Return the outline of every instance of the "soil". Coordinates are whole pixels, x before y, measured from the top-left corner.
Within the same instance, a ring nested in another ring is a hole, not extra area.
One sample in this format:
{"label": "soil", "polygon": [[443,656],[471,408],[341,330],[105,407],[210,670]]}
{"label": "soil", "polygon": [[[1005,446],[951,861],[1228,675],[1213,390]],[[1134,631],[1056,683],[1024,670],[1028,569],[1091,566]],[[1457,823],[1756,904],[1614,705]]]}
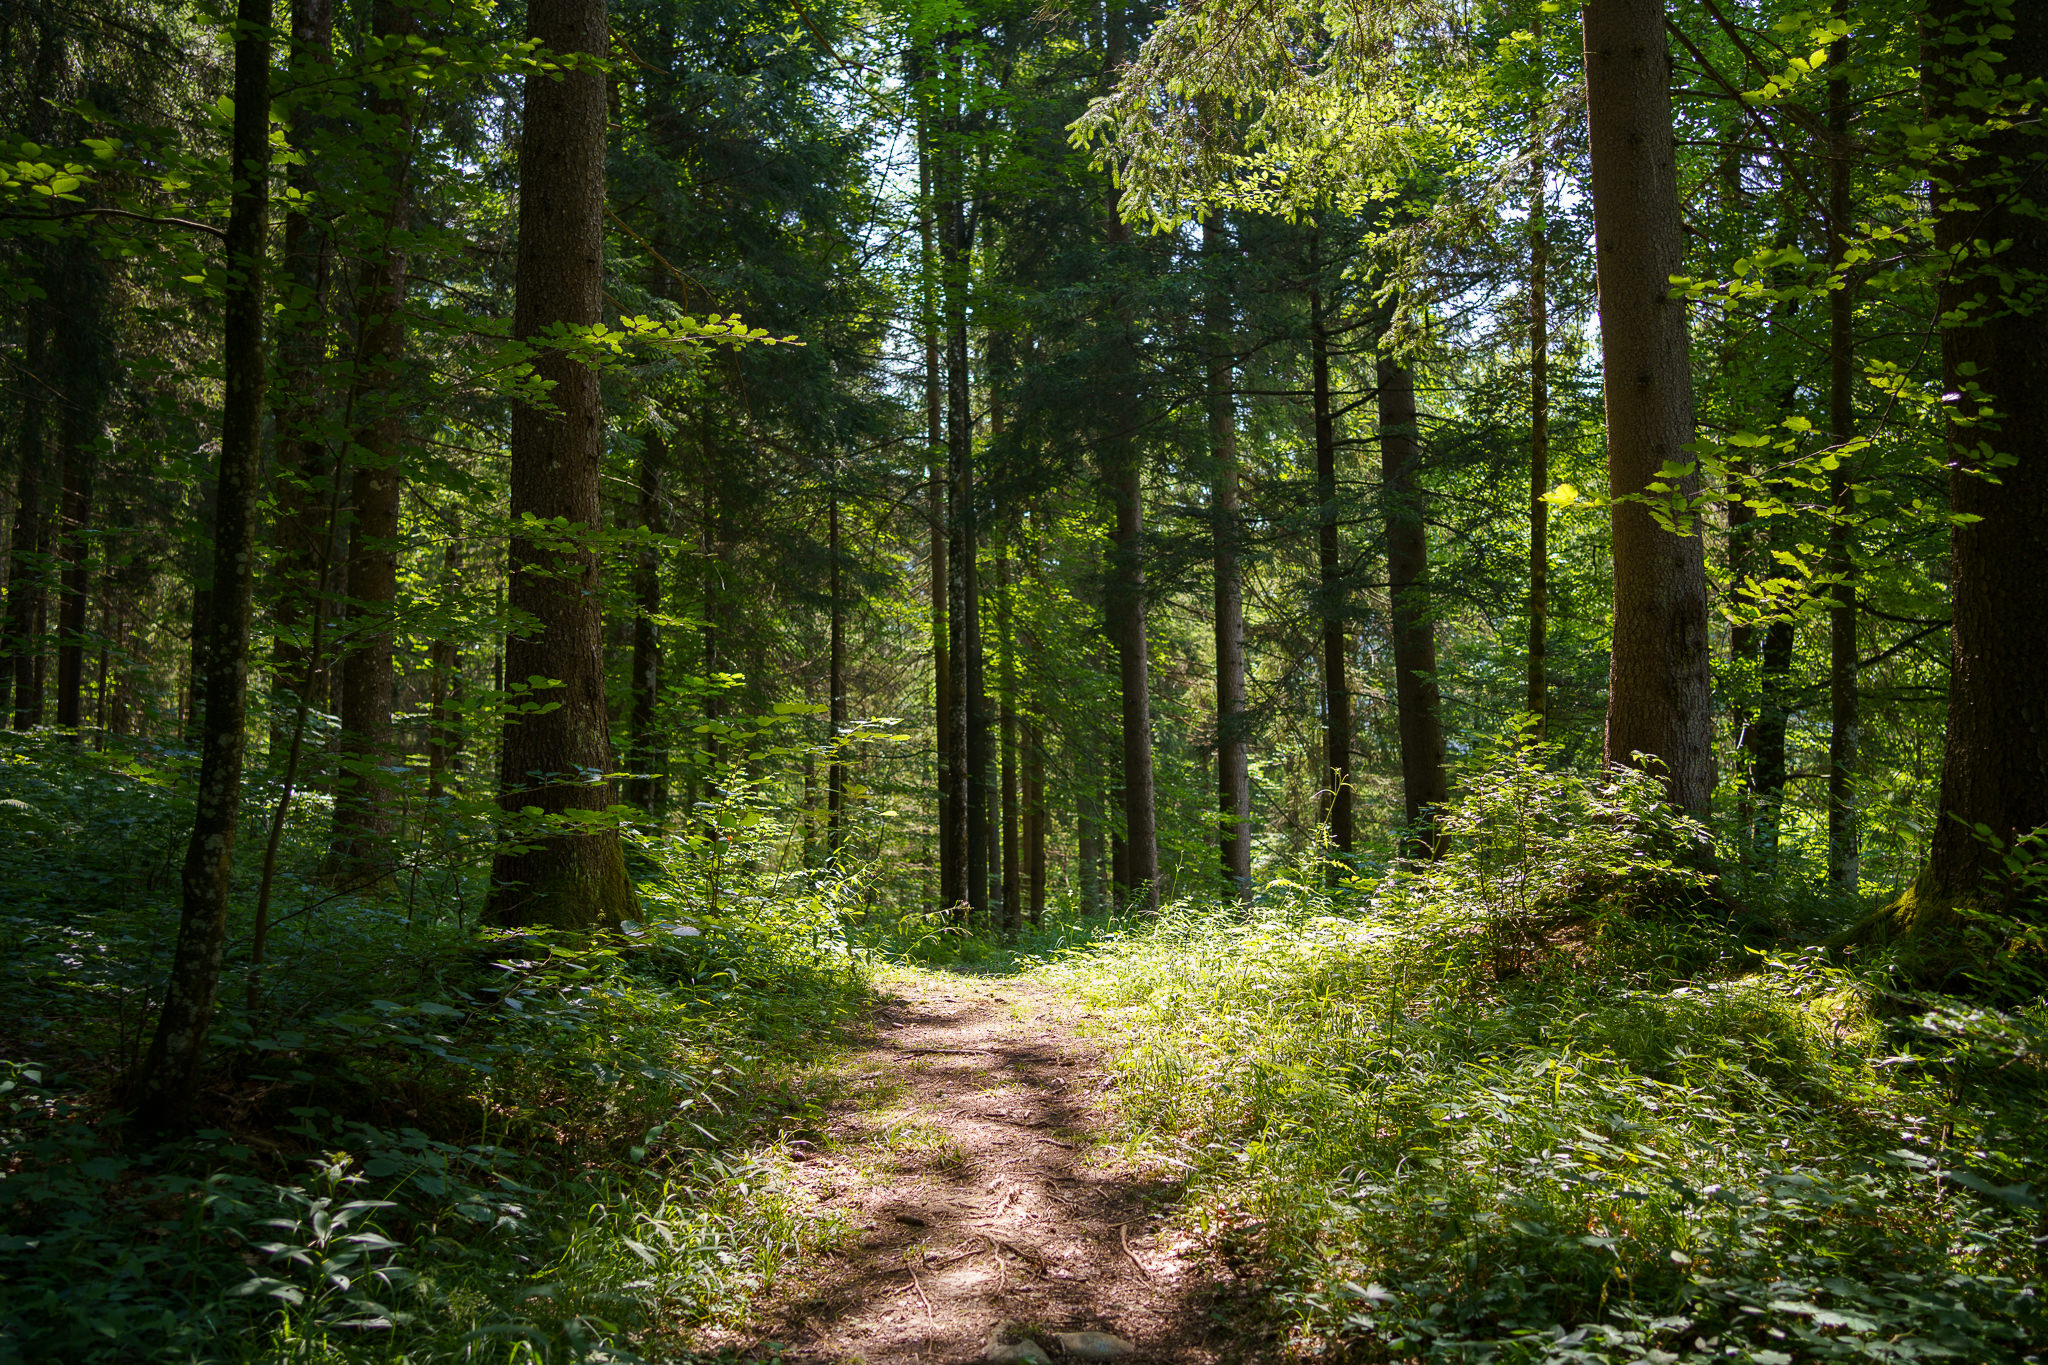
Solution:
{"label": "soil", "polygon": [[838,1251],[787,1271],[745,1356],[830,1365],[980,1361],[998,1324],[1013,1323],[1059,1361],[1058,1332],[1108,1332],[1135,1346],[1128,1362],[1213,1362],[1218,1356],[1213,1306],[1219,1283],[1190,1238],[1164,1223],[1174,1192],[1172,1181],[1129,1164],[1104,1144],[1111,1077],[1096,1046],[1076,1035],[1071,1005],[1026,983],[919,980],[901,985],[875,1014],[873,1032],[848,1058],[848,1098],[821,1132],[791,1143],[798,1183],[821,1209],[839,1210],[858,1232]]}

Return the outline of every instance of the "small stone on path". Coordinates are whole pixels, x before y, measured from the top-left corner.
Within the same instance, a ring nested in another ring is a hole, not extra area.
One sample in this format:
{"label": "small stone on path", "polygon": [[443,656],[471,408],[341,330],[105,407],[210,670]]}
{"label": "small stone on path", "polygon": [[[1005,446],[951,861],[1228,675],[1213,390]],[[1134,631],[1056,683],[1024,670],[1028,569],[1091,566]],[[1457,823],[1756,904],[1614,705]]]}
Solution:
{"label": "small stone on path", "polygon": [[1015,1362],[1019,1365],[1051,1365],[1050,1357],[1038,1343],[1022,1333],[1022,1329],[1015,1323],[1001,1322],[990,1329],[982,1359],[992,1362]]}

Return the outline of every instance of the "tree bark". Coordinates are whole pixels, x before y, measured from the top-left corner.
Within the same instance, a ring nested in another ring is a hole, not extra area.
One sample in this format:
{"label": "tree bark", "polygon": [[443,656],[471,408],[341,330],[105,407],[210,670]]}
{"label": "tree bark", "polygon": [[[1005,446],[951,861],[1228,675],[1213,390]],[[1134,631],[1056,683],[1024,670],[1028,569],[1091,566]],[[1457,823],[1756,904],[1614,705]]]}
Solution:
{"label": "tree bark", "polygon": [[[410,101],[394,81],[371,103],[371,126],[378,130],[378,173],[386,189],[381,238],[362,263],[358,291],[360,339],[350,409],[357,422],[345,582],[347,648],[340,653],[339,758],[330,853],[330,870],[351,880],[373,878],[390,872],[395,795],[392,783],[395,631],[404,406],[401,371],[406,341],[405,308],[409,282],[408,257],[401,239],[409,221],[412,118]],[[417,30],[414,13],[398,0],[375,0],[370,16],[377,40],[402,40]]]}
{"label": "tree bark", "polygon": [[[454,641],[437,637],[429,647],[432,690],[427,724],[426,745],[428,764],[428,802],[439,802],[444,794],[445,778],[455,756],[459,733],[454,706],[459,700],[459,653]],[[461,561],[458,541],[452,536],[444,547],[441,581],[445,588],[452,588],[458,577]]]}
{"label": "tree bark", "polygon": [[[948,611],[948,757],[951,803],[948,811],[954,865],[952,883],[944,889],[948,908],[961,921],[985,905],[985,844],[975,817],[982,803],[975,789],[973,685],[975,566],[976,554],[972,478],[972,443],[965,300],[968,248],[964,207],[960,195],[958,164],[937,169],[943,173],[942,201],[939,205],[945,350],[949,544],[947,551]],[[976,865],[981,864],[982,879],[975,878]]]}
{"label": "tree bark", "polygon": [[[1327,330],[1323,307],[1319,232],[1311,232],[1308,242],[1311,383],[1313,434],[1316,468],[1319,581],[1316,606],[1321,623],[1324,715],[1324,816],[1332,847],[1342,856],[1354,852],[1352,753],[1352,708],[1347,676],[1348,616],[1340,538],[1340,508],[1337,489]],[[1341,870],[1333,864],[1329,875],[1336,877]]]}
{"label": "tree bark", "polygon": [[1242,576],[1239,560],[1240,498],[1230,293],[1224,274],[1231,256],[1221,219],[1212,217],[1203,223],[1202,253],[1210,271],[1205,323],[1208,364],[1206,379],[1214,549],[1215,698],[1220,861],[1228,893],[1242,900],[1250,893],[1250,789],[1247,741],[1246,678]]}
{"label": "tree bark", "polygon": [[[624,798],[658,823],[665,800],[666,746],[660,736],[657,718],[663,665],[659,616],[662,603],[659,548],[650,542],[637,555],[632,579],[635,604],[629,720],[629,774]],[[668,528],[663,502],[662,478],[668,450],[660,434],[651,428],[643,432],[637,472],[638,516],[641,528],[651,537],[665,536]]]}
{"label": "tree bark", "polygon": [[43,709],[38,662],[41,653],[40,624],[46,591],[47,535],[43,505],[43,482],[46,437],[41,378],[45,371],[46,330],[35,300],[24,306],[23,364],[36,379],[23,385],[16,444],[17,458],[16,510],[10,555],[6,605],[6,654],[12,694],[12,728],[22,732],[41,722]]}
{"label": "tree bark", "polygon": [[232,188],[224,251],[230,267],[224,302],[224,398],[214,544],[214,589],[205,624],[205,713],[193,825],[181,873],[181,911],[171,971],[149,1049],[123,1088],[138,1130],[152,1132],[181,1127],[189,1115],[219,987],[226,938],[229,885],[237,834],[244,754],[256,492],[265,386],[263,327],[269,167],[270,0],[237,0],[233,48]]}
{"label": "tree bark", "polygon": [[1760,666],[1760,702],[1756,723],[1750,787],[1755,814],[1755,857],[1760,868],[1773,868],[1776,862],[1788,774],[1787,724],[1788,720],[1787,692],[1796,639],[1796,625],[1790,620],[1771,621],[1763,633]]}
{"label": "tree bark", "polygon": [[[91,571],[91,526],[93,510],[94,445],[99,408],[97,384],[88,381],[74,385],[61,424],[64,469],[61,508],[62,537],[58,558],[61,563],[56,702],[56,723],[77,739],[83,722],[83,694],[86,630]],[[73,316],[67,325],[81,329],[98,326],[98,319]]]}
{"label": "tree bark", "polygon": [[1045,787],[1043,737],[1035,712],[1026,716],[1022,727],[1025,851],[1025,875],[1029,883],[1029,919],[1034,928],[1042,925],[1046,904],[1046,879],[1047,865]]}
{"label": "tree bark", "polygon": [[1671,294],[1669,280],[1683,268],[1663,0],[1590,0],[1584,10],[1584,48],[1610,486],[1614,576],[1613,628],[1604,757],[1609,765],[1637,765],[1639,756],[1660,770],[1671,803],[1691,815],[1705,816],[1712,788],[1707,592],[1702,538],[1664,529],[1645,503],[1650,483],[1666,483],[1690,504],[1697,492],[1697,475],[1659,477],[1665,468],[1691,468],[1694,430],[1685,305]]}
{"label": "tree bark", "polygon": [[722,754],[717,727],[721,714],[721,688],[717,677],[722,666],[720,654],[721,588],[722,573],[720,529],[721,513],[714,419],[707,399],[700,412],[699,475],[700,517],[699,554],[702,571],[702,624],[700,629],[704,685],[701,715],[707,728],[702,755],[704,770],[703,798],[708,801],[719,799],[721,792],[718,775]]}
{"label": "tree bark", "polygon": [[322,76],[332,64],[333,0],[292,0],[288,80],[293,86],[319,93],[303,94],[289,107],[288,142],[302,157],[285,172],[293,194],[284,224],[278,346],[279,383],[275,416],[274,541],[271,562],[274,690],[279,694],[271,709],[273,752],[290,743],[285,728],[299,701],[319,705],[320,680],[306,639],[308,614],[323,609],[323,566],[330,562],[329,480],[338,478],[322,428],[331,247],[323,224],[304,207],[318,194],[322,159],[312,145],[326,123],[319,104],[324,95]]}
{"label": "tree bark", "polygon": [[[549,679],[557,685],[535,697],[556,708],[509,716],[503,733],[500,804],[509,816],[534,807],[546,818],[613,805],[608,727],[599,572],[595,552],[580,540],[599,526],[603,411],[596,372],[563,351],[541,347],[533,360],[537,375],[552,382],[552,412],[522,402],[513,410],[510,517],[566,521],[568,533],[515,530],[510,543],[510,604],[536,624],[506,641],[506,671],[513,680]],[[514,336],[530,340],[552,325],[591,326],[601,319],[606,96],[602,74],[587,66],[565,73],[534,73],[527,76],[519,158],[521,183]],[[617,830],[602,827],[590,833],[522,832],[500,851],[493,867],[490,915],[499,924],[588,929],[613,926],[630,914],[634,902]],[[532,0],[527,33],[545,52],[603,57],[608,48],[605,0]]]}
{"label": "tree bark", "polygon": [[[2041,214],[2042,134],[2032,120],[2013,116],[2005,127],[1976,133],[1935,176],[1936,246],[1953,262],[1940,290],[1945,388],[1958,397],[1949,404],[1950,498],[1959,520],[1951,532],[1952,603],[1950,696],[1939,803],[1929,862],[1912,889],[1873,926],[1913,940],[1921,977],[1933,981],[1982,966],[1981,951],[1964,945],[1955,910],[1965,904],[2017,911],[2036,925],[2048,920],[2038,881],[2031,892],[2008,874],[2000,854],[2048,824],[2048,552],[2048,333],[2040,323],[2048,261],[2048,219]],[[2010,108],[1983,108],[1984,87],[1970,83],[1977,41],[2001,55],[1998,80],[2016,91],[2048,78],[2048,7],[2016,4],[2002,20],[1978,0],[1930,0],[1927,79],[1934,116],[1984,123]]]}
{"label": "tree bark", "polygon": [[[47,363],[49,334],[55,320],[46,299],[29,298],[21,305],[21,402],[17,443],[16,517],[10,552],[4,637],[0,637],[0,662],[5,662],[11,694],[13,729],[25,732],[42,722],[44,713],[44,647],[51,540],[50,509],[44,505],[48,435],[44,396],[52,381]],[[36,14],[36,48],[29,75],[23,130],[30,142],[51,143],[64,45],[55,17],[46,6]],[[27,274],[52,285],[51,246],[31,240],[17,244]]]}
{"label": "tree bark", "polygon": [[836,866],[842,849],[845,827],[846,767],[842,748],[847,725],[845,613],[841,564],[842,548],[840,501],[836,488],[831,495],[829,509],[829,561],[830,629],[828,670],[828,704],[831,750],[831,760],[828,773],[828,851]]}
{"label": "tree bark", "polygon": [[1403,784],[1404,822],[1410,833],[1403,850],[1409,857],[1438,857],[1443,846],[1433,830],[1436,811],[1448,799],[1433,616],[1428,594],[1427,542],[1417,470],[1420,460],[1419,425],[1412,372],[1401,362],[1383,354],[1377,361],[1378,408],[1388,556],[1388,580]]}
{"label": "tree bark", "polygon": [[[1548,564],[1549,416],[1548,340],[1547,133],[1543,111],[1547,82],[1539,82],[1532,155],[1529,219],[1530,253],[1530,306],[1529,339],[1531,355],[1530,399],[1531,421],[1530,467],[1528,628],[1524,710],[1533,718],[1528,737],[1536,742],[1545,739],[1549,715],[1547,685]],[[1543,25],[1540,13],[1535,21],[1537,58],[1541,75]]]}
{"label": "tree bark", "polygon": [[[1135,376],[1128,371],[1135,360],[1134,314],[1129,299],[1118,302],[1118,324],[1124,335],[1124,372],[1116,378],[1123,387],[1111,420],[1124,425],[1106,436],[1102,460],[1104,480],[1114,508],[1113,550],[1105,596],[1106,626],[1117,654],[1121,702],[1124,819],[1123,872],[1116,881],[1129,892],[1129,908],[1156,914],[1159,904],[1154,777],[1150,719],[1143,536],[1142,454],[1130,429],[1136,395],[1130,391]],[[1111,188],[1107,233],[1113,249],[1129,244],[1130,231],[1118,215],[1116,189]]]}
{"label": "tree bark", "polygon": [[[1838,890],[1854,895],[1860,883],[1860,852],[1855,783],[1860,746],[1856,564],[1850,546],[1855,504],[1852,474],[1845,455],[1829,473],[1830,511],[1828,570],[1835,583],[1830,611],[1830,735],[1827,789],[1829,882]],[[1849,39],[1845,34],[1830,45],[1828,82],[1829,190],[1826,233],[1830,271],[1843,272],[1852,211],[1850,178],[1849,97],[1846,69]],[[1848,278],[1841,278],[1829,295],[1830,432],[1836,446],[1845,446],[1854,436],[1853,312],[1855,293]],[[1847,0],[1834,0],[1834,18],[1847,20]]]}
{"label": "tree bark", "polygon": [[1099,797],[1092,784],[1083,783],[1077,798],[1077,827],[1076,832],[1078,869],[1077,880],[1083,914],[1092,915],[1100,913],[1103,905],[1101,877],[1102,849],[1102,823],[1098,805]]}
{"label": "tree bark", "polygon": [[1018,732],[1016,705],[1016,651],[1011,604],[1011,564],[1007,552],[997,555],[998,616],[997,635],[1001,650],[998,690],[999,699],[1002,914],[1005,933],[1014,937],[1020,928],[1023,911],[1019,833]]}
{"label": "tree bark", "polygon": [[938,293],[939,260],[934,227],[933,169],[928,105],[921,105],[918,124],[920,189],[921,302],[928,478],[927,493],[930,528],[929,583],[933,665],[937,801],[939,848],[939,909],[948,912],[955,903],[954,888],[965,889],[954,822],[952,675],[949,639],[949,524],[950,452],[944,437]]}

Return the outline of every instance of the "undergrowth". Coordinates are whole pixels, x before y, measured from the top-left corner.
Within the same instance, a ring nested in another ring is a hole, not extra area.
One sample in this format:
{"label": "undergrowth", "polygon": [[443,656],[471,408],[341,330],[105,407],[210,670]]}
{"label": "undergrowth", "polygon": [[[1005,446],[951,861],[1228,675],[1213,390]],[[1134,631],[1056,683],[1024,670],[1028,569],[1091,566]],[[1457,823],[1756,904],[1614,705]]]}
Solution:
{"label": "undergrowth", "polygon": [[[718,914],[706,913],[702,851],[685,839],[640,846],[642,921],[603,945],[481,936],[459,916],[481,888],[442,886],[447,860],[368,891],[332,887],[310,871],[283,879],[261,999],[245,1000],[247,920],[236,922],[198,1132],[163,1146],[127,1140],[108,1104],[113,1082],[138,1048],[176,927],[174,860],[191,815],[175,752],[95,753],[31,739],[0,755],[0,994],[9,1004],[0,1024],[0,1362],[478,1362],[683,1359],[698,1328],[735,1321],[792,1259],[845,1233],[786,1193],[775,1139],[814,1120],[831,1095],[824,1055],[841,1021],[864,1010],[871,986],[842,911],[851,878],[782,865],[768,845],[772,828],[720,843]],[[284,867],[317,868],[327,812],[315,798],[290,827]]]}
{"label": "undergrowth", "polygon": [[1340,887],[1274,883],[1243,907],[1179,906],[1149,930],[1071,957],[1053,977],[1105,1010],[1120,1056],[1120,1103],[1133,1147],[1187,1174],[1191,1219],[1223,1257],[1270,1290],[1280,1351],[1369,1360],[1568,1362],[2035,1361],[2048,1332],[2041,1296],[2048,1125],[2048,1013],[2039,1002],[2008,1013],[1894,994],[1880,969],[1844,970],[1785,934],[1816,919],[1811,895],[1780,887],[1777,904],[1724,905],[1705,892],[1701,832],[1664,814],[1647,779],[1588,780],[1546,770],[1541,753],[1506,751],[1450,815],[1454,851],[1443,861]]}

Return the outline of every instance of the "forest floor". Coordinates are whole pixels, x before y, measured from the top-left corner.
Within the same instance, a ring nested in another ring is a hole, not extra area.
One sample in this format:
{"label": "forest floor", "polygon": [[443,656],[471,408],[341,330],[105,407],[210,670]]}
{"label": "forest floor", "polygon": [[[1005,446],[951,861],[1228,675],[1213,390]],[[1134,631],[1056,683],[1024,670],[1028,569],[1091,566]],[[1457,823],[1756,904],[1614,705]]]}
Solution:
{"label": "forest floor", "polygon": [[[1075,1005],[1030,982],[903,974],[892,978],[869,1035],[843,1058],[844,1098],[817,1131],[793,1139],[794,1181],[819,1211],[837,1210],[857,1232],[840,1247],[788,1272],[748,1338],[715,1343],[748,1360],[780,1355],[791,1362],[947,1362],[1033,1358],[1014,1344],[1026,1337],[1053,1359],[1201,1362],[1217,1360],[1214,1308],[1220,1283],[1191,1240],[1165,1221],[1177,1183],[1123,1161],[1105,1144],[1107,1094],[1113,1083],[1100,1051],[1076,1029],[1086,1018]],[[1118,1343],[1059,1337],[1083,1332],[1111,1335],[1136,1349],[1126,1354]]]}

